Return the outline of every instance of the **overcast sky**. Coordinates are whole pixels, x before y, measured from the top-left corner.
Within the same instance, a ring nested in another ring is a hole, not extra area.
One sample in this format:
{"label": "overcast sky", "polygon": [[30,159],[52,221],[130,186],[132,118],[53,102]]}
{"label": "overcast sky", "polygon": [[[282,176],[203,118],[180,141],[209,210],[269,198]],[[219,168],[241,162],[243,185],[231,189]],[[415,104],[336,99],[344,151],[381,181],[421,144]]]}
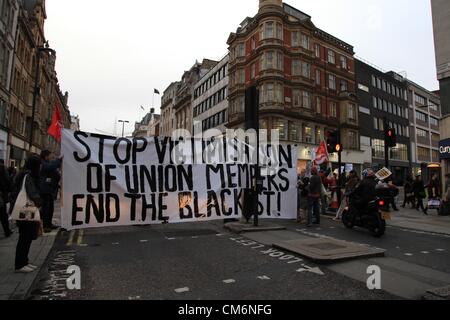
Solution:
{"label": "overcast sky", "polygon": [[[257,13],[258,0],[166,0],[162,1],[136,0],[47,0],[46,36],[52,48],[57,50],[57,71],[62,91],[69,91],[69,102],[72,113],[80,116],[82,130],[94,132],[98,130],[113,134],[115,119],[123,119],[132,122],[125,131],[131,132],[135,121],[144,116],[140,104],[149,110],[153,102],[153,89],[157,88],[161,93],[172,82],[180,79],[184,71],[203,58],[219,59],[227,53],[226,41],[230,32],[234,32],[242,20]],[[437,89],[435,60],[430,0],[425,0],[291,0],[286,2],[311,16],[316,26],[353,45],[357,56],[361,57],[385,70],[405,71],[410,79],[431,90]],[[155,106],[160,107],[160,97],[155,96]]]}

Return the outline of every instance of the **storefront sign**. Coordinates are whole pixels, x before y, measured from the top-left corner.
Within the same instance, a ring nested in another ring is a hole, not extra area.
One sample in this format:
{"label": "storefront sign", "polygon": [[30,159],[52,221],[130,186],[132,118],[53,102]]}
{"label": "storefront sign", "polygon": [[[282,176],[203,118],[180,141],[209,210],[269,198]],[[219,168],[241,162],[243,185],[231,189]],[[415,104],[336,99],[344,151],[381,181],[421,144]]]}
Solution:
{"label": "storefront sign", "polygon": [[439,147],[440,157],[442,159],[450,159],[450,139],[448,139],[440,141]]}

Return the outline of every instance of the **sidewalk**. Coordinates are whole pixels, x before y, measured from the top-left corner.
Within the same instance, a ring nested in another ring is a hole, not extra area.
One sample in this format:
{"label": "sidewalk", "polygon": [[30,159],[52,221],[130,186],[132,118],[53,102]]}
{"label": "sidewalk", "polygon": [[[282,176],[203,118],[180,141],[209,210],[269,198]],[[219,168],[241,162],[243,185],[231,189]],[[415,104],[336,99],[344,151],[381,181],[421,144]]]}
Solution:
{"label": "sidewalk", "polygon": [[438,216],[436,210],[429,210],[428,217],[421,212],[414,209],[406,208],[404,209],[399,206],[400,212],[392,212],[392,220],[388,222],[388,226],[392,226],[407,229],[417,230],[418,231],[450,235],[450,217],[446,216]]}
{"label": "sidewalk", "polygon": [[[30,274],[18,274],[14,273],[14,265],[16,245],[18,240],[18,231],[13,224],[14,233],[10,239],[0,238],[0,300],[22,300],[26,298],[28,292],[39,273],[40,269]],[[33,242],[31,248],[29,256],[30,263],[41,267],[47,258],[54,244],[58,231],[53,232],[45,235]],[[59,203],[55,203],[55,213],[54,222],[59,226],[60,214],[60,207]]]}

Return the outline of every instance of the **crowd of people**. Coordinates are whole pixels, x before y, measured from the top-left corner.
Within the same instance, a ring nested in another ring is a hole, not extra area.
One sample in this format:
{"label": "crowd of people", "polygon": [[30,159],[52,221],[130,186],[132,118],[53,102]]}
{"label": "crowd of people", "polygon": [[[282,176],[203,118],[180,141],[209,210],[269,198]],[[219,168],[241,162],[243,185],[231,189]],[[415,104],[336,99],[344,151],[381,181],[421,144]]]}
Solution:
{"label": "crowd of people", "polygon": [[4,161],[0,160],[0,218],[6,239],[12,236],[13,232],[10,227],[9,216],[13,211],[18,195],[24,187],[27,198],[35,207],[39,208],[41,222],[39,223],[32,221],[17,221],[17,227],[19,235],[16,249],[15,270],[19,273],[28,273],[33,272],[38,268],[29,263],[28,256],[32,242],[38,238],[41,233],[49,233],[58,228],[57,226],[53,225],[54,203],[58,193],[61,176],[60,170],[62,163],[62,157],[57,159],[52,152],[46,150],[41,152],[40,156],[34,155],[28,157],[23,168],[17,173],[15,169],[11,167],[6,169]]}
{"label": "crowd of people", "polygon": [[[314,224],[320,224],[320,215],[325,215],[329,210],[330,199],[334,199],[337,192],[339,183],[337,174],[324,171],[319,172],[317,168],[312,168],[308,176],[306,169],[302,171],[298,178],[298,210],[297,221],[310,227]],[[404,187],[404,201],[402,207],[403,208],[410,204],[412,209],[421,210],[427,216],[430,209],[430,204],[436,203],[439,215],[450,215],[450,174],[446,176],[445,190],[445,194],[442,194],[440,181],[438,175],[434,174],[427,185],[423,181],[421,175],[417,175],[414,180],[412,176],[407,177]],[[343,175],[341,198],[342,200],[340,206],[336,211],[336,216],[334,220],[340,220],[345,209],[348,205],[349,195],[356,191],[361,191],[363,198],[369,197],[376,198],[378,190],[382,189],[392,196],[386,196],[386,203],[384,209],[389,210],[391,206],[394,211],[399,211],[396,202],[396,198],[399,194],[399,190],[389,178],[383,181],[378,180],[373,170],[369,169],[364,171],[362,181],[355,170]]]}

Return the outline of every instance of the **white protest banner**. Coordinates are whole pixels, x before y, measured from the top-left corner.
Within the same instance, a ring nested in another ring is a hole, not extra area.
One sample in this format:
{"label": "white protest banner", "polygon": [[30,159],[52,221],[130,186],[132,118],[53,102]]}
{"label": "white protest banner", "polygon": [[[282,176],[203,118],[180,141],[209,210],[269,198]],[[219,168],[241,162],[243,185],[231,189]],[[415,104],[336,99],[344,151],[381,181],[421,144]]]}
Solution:
{"label": "white protest banner", "polygon": [[388,178],[392,175],[392,172],[388,169],[384,167],[384,168],[377,172],[375,175],[379,180],[384,180]]}
{"label": "white protest banner", "polygon": [[[244,189],[254,187],[255,166],[249,159],[249,148],[243,148],[233,139],[218,139],[214,143],[196,139],[187,139],[183,141],[173,141],[167,138],[118,138],[67,130],[62,131],[63,176],[62,227],[68,230],[103,227],[207,221],[242,217]],[[276,148],[262,148],[270,164],[270,176],[263,176],[263,189],[259,197],[259,214],[261,218],[295,219],[297,215],[297,148],[290,145],[281,145]],[[214,162],[205,161],[207,152],[216,154],[210,157]],[[239,150],[247,150],[242,154],[237,155]]]}

